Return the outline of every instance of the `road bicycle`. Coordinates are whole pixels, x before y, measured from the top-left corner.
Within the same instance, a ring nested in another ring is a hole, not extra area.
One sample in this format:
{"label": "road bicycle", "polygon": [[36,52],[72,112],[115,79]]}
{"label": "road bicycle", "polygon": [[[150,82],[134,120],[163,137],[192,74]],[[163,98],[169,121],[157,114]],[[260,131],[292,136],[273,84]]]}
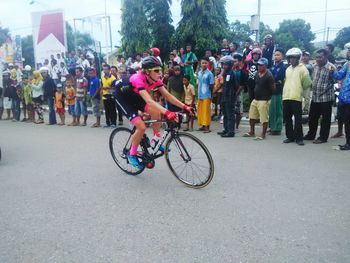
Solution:
{"label": "road bicycle", "polygon": [[[175,122],[166,120],[149,120],[143,121],[149,126],[155,123],[161,122],[165,127],[160,140],[153,148],[146,133],[143,136],[137,152],[137,157],[142,166],[141,170],[129,163],[127,156],[131,146],[131,137],[135,130],[135,126],[131,129],[124,127],[118,127],[112,131],[109,140],[109,147],[113,159],[120,169],[126,173],[132,175],[137,175],[143,172],[145,168],[151,169],[155,167],[155,160],[164,155],[167,164],[171,172],[179,181],[192,188],[201,188],[207,186],[212,180],[214,173],[214,163],[210,152],[200,139],[189,133],[179,131],[182,123],[186,123],[188,118],[188,114],[177,112],[179,122]],[[164,151],[160,151],[161,145],[164,145]]]}

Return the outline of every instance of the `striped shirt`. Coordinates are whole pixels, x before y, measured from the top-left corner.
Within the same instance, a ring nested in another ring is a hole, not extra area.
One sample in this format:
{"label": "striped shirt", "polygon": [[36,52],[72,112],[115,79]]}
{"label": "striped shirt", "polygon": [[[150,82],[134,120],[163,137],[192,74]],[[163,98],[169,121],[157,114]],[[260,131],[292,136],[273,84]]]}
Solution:
{"label": "striped shirt", "polygon": [[332,78],[332,73],[330,72],[330,68],[333,67],[334,69],[334,65],[329,62],[328,62],[323,66],[321,67],[316,64],[314,67],[313,75],[312,76],[313,81],[312,86],[312,101],[318,103],[334,101],[334,92],[333,88],[334,82]]}
{"label": "striped shirt", "polygon": [[77,100],[81,100],[84,99],[86,92],[87,92],[88,82],[86,78],[82,77],[83,78],[77,78],[76,81],[76,98]]}

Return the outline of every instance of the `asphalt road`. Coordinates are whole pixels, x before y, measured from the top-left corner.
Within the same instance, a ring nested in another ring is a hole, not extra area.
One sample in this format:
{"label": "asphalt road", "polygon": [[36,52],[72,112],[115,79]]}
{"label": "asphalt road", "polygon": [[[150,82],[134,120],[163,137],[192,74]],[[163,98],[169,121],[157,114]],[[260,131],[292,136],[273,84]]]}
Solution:
{"label": "asphalt road", "polygon": [[145,171],[141,176],[133,177],[122,173],[111,159],[108,146],[109,129],[92,129],[88,127],[62,127],[0,121],[0,143],[2,154],[0,165],[0,263],[25,262],[234,262],[350,262],[350,152],[333,151],[330,146],[343,143],[344,139],[331,139],[328,144],[316,145],[309,143],[303,147],[292,144],[282,145],[283,136],[269,137],[264,142],[241,137],[247,126],[235,138],[220,138],[214,133],[220,129],[216,123],[211,134],[194,133],[205,142],[213,156],[216,167],[213,181],[206,188],[197,190],[188,188],[177,181],[170,173],[163,159],[158,159],[155,169]]}

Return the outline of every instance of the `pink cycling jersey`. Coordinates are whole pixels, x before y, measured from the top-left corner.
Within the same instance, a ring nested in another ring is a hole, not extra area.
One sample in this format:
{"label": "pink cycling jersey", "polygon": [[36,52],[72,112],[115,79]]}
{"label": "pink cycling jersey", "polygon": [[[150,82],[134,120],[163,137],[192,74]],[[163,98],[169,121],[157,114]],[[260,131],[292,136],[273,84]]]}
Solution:
{"label": "pink cycling jersey", "polygon": [[133,75],[130,77],[130,82],[133,88],[133,91],[138,94],[140,90],[144,90],[144,89],[149,92],[156,88],[163,86],[163,84],[162,80],[159,80],[155,82],[152,84],[150,84],[147,82],[146,75],[142,73],[138,73]]}

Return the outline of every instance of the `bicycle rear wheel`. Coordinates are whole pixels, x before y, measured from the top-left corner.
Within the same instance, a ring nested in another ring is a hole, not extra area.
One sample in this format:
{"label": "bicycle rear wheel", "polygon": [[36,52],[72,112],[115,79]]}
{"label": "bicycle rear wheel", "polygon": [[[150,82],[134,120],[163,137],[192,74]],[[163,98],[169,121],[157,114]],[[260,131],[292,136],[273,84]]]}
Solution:
{"label": "bicycle rear wheel", "polygon": [[130,129],[123,127],[119,127],[114,129],[111,134],[109,140],[109,146],[112,157],[115,162],[121,170],[128,174],[132,175],[136,175],[141,173],[144,169],[144,167],[141,169],[138,168],[129,163],[127,156],[131,146],[131,137],[132,133]]}
{"label": "bicycle rear wheel", "polygon": [[165,158],[168,166],[175,177],[180,181],[190,187],[195,188],[201,188],[207,186],[212,180],[214,173],[214,163],[209,151],[203,143],[196,137],[187,133],[178,132],[175,136],[170,137],[165,146]]}

